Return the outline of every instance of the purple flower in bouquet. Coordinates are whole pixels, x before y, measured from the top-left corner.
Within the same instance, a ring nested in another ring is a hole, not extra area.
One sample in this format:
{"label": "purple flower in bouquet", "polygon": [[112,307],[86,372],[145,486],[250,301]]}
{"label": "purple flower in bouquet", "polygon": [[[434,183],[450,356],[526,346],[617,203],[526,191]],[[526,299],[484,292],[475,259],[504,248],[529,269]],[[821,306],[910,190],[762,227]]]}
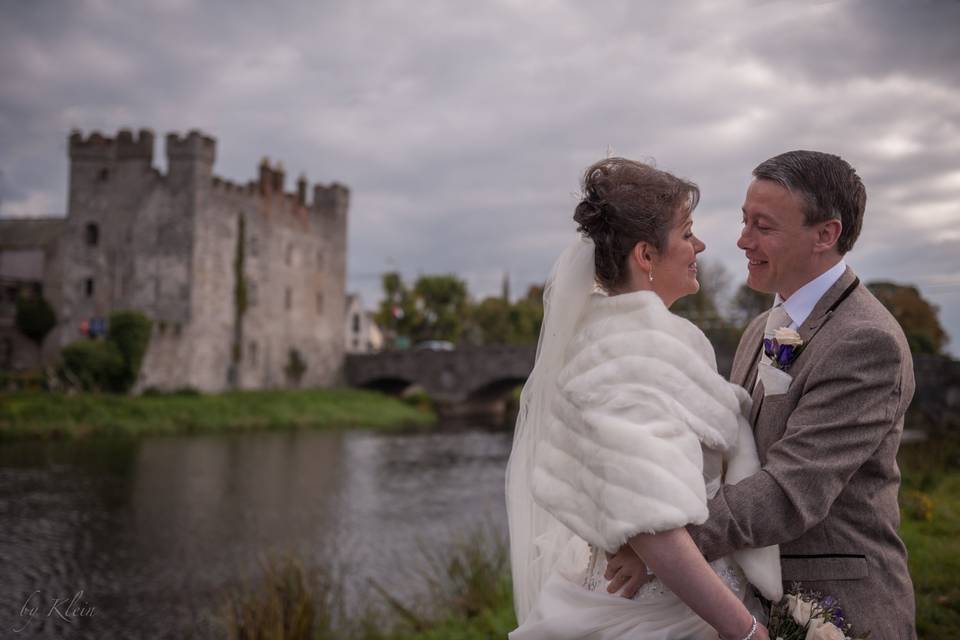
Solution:
{"label": "purple flower in bouquet", "polygon": [[772,338],[764,338],[763,345],[765,354],[770,360],[773,367],[786,371],[793,363],[803,350],[803,341],[795,330],[784,328],[776,329]]}

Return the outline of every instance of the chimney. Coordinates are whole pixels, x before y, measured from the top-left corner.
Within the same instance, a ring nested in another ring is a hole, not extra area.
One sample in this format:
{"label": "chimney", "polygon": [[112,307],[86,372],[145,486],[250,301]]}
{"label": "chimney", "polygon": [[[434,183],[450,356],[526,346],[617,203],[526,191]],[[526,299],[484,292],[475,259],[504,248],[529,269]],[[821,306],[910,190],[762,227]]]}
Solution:
{"label": "chimney", "polygon": [[282,162],[277,162],[276,168],[273,172],[273,191],[282,195],[284,187],[284,179],[285,175]]}
{"label": "chimney", "polygon": [[306,200],[307,180],[305,175],[301,174],[297,181],[297,201],[300,206],[306,206]]}
{"label": "chimney", "polygon": [[269,160],[265,155],[261,161],[259,168],[259,192],[264,195],[270,191],[272,184],[272,178]]}

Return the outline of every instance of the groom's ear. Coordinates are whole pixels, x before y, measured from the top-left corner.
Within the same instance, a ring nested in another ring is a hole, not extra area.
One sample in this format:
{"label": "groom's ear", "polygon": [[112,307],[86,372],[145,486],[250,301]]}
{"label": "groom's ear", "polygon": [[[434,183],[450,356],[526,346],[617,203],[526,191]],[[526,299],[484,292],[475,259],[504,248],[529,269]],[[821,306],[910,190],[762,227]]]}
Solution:
{"label": "groom's ear", "polygon": [[819,224],[816,241],[814,245],[814,253],[820,253],[825,252],[835,248],[842,231],[842,222],[837,219],[831,219]]}

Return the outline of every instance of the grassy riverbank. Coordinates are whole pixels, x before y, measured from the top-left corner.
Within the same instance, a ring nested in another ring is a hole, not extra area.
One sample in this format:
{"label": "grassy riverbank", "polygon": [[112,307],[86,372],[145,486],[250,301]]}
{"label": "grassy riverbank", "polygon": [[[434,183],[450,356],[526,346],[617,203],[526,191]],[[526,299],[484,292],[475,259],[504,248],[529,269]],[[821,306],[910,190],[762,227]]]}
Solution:
{"label": "grassy riverbank", "polygon": [[351,389],[311,389],[300,390],[243,391],[206,395],[192,393],[134,396],[99,394],[82,394],[68,395],[39,392],[0,393],[0,440],[86,437],[95,436],[129,436],[292,428],[335,429],[356,427],[390,429],[433,424],[435,416],[398,400],[378,393]]}
{"label": "grassy riverbank", "polygon": [[900,533],[909,550],[909,564],[916,594],[918,635],[920,639],[960,638],[960,441],[954,439],[950,441],[940,440],[905,446],[901,451],[900,459],[903,475],[901,498],[903,518]]}

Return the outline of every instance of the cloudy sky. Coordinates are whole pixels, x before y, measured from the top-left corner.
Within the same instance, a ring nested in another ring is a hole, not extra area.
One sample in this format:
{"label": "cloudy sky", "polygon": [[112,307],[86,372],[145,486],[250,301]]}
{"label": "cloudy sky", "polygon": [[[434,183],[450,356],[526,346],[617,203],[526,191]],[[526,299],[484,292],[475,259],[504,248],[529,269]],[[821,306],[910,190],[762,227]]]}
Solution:
{"label": "cloudy sky", "polygon": [[341,181],[351,188],[348,287],[363,294],[369,307],[379,296],[379,273],[396,268],[411,279],[420,273],[458,272],[478,297],[498,291],[503,273],[508,271],[515,294],[545,277],[555,256],[571,237],[578,178],[585,166],[609,153],[644,159],[698,182],[704,192],[695,227],[708,246],[706,260],[726,266],[737,285],[745,278],[745,260],[735,247],[744,189],[757,162],[787,149],[810,148],[839,153],[858,169],[868,188],[868,206],[863,235],[848,261],[866,281],[883,278],[917,285],[939,308],[955,354],[960,354],[960,4],[957,0],[591,2],[531,0],[446,0],[274,3],[171,0],[137,3],[102,0],[0,0],[0,215],[65,214],[68,132],[149,127],[159,134],[198,128],[218,138],[217,174],[240,182],[251,179],[262,156],[284,162],[289,181],[303,171],[311,181]]}

